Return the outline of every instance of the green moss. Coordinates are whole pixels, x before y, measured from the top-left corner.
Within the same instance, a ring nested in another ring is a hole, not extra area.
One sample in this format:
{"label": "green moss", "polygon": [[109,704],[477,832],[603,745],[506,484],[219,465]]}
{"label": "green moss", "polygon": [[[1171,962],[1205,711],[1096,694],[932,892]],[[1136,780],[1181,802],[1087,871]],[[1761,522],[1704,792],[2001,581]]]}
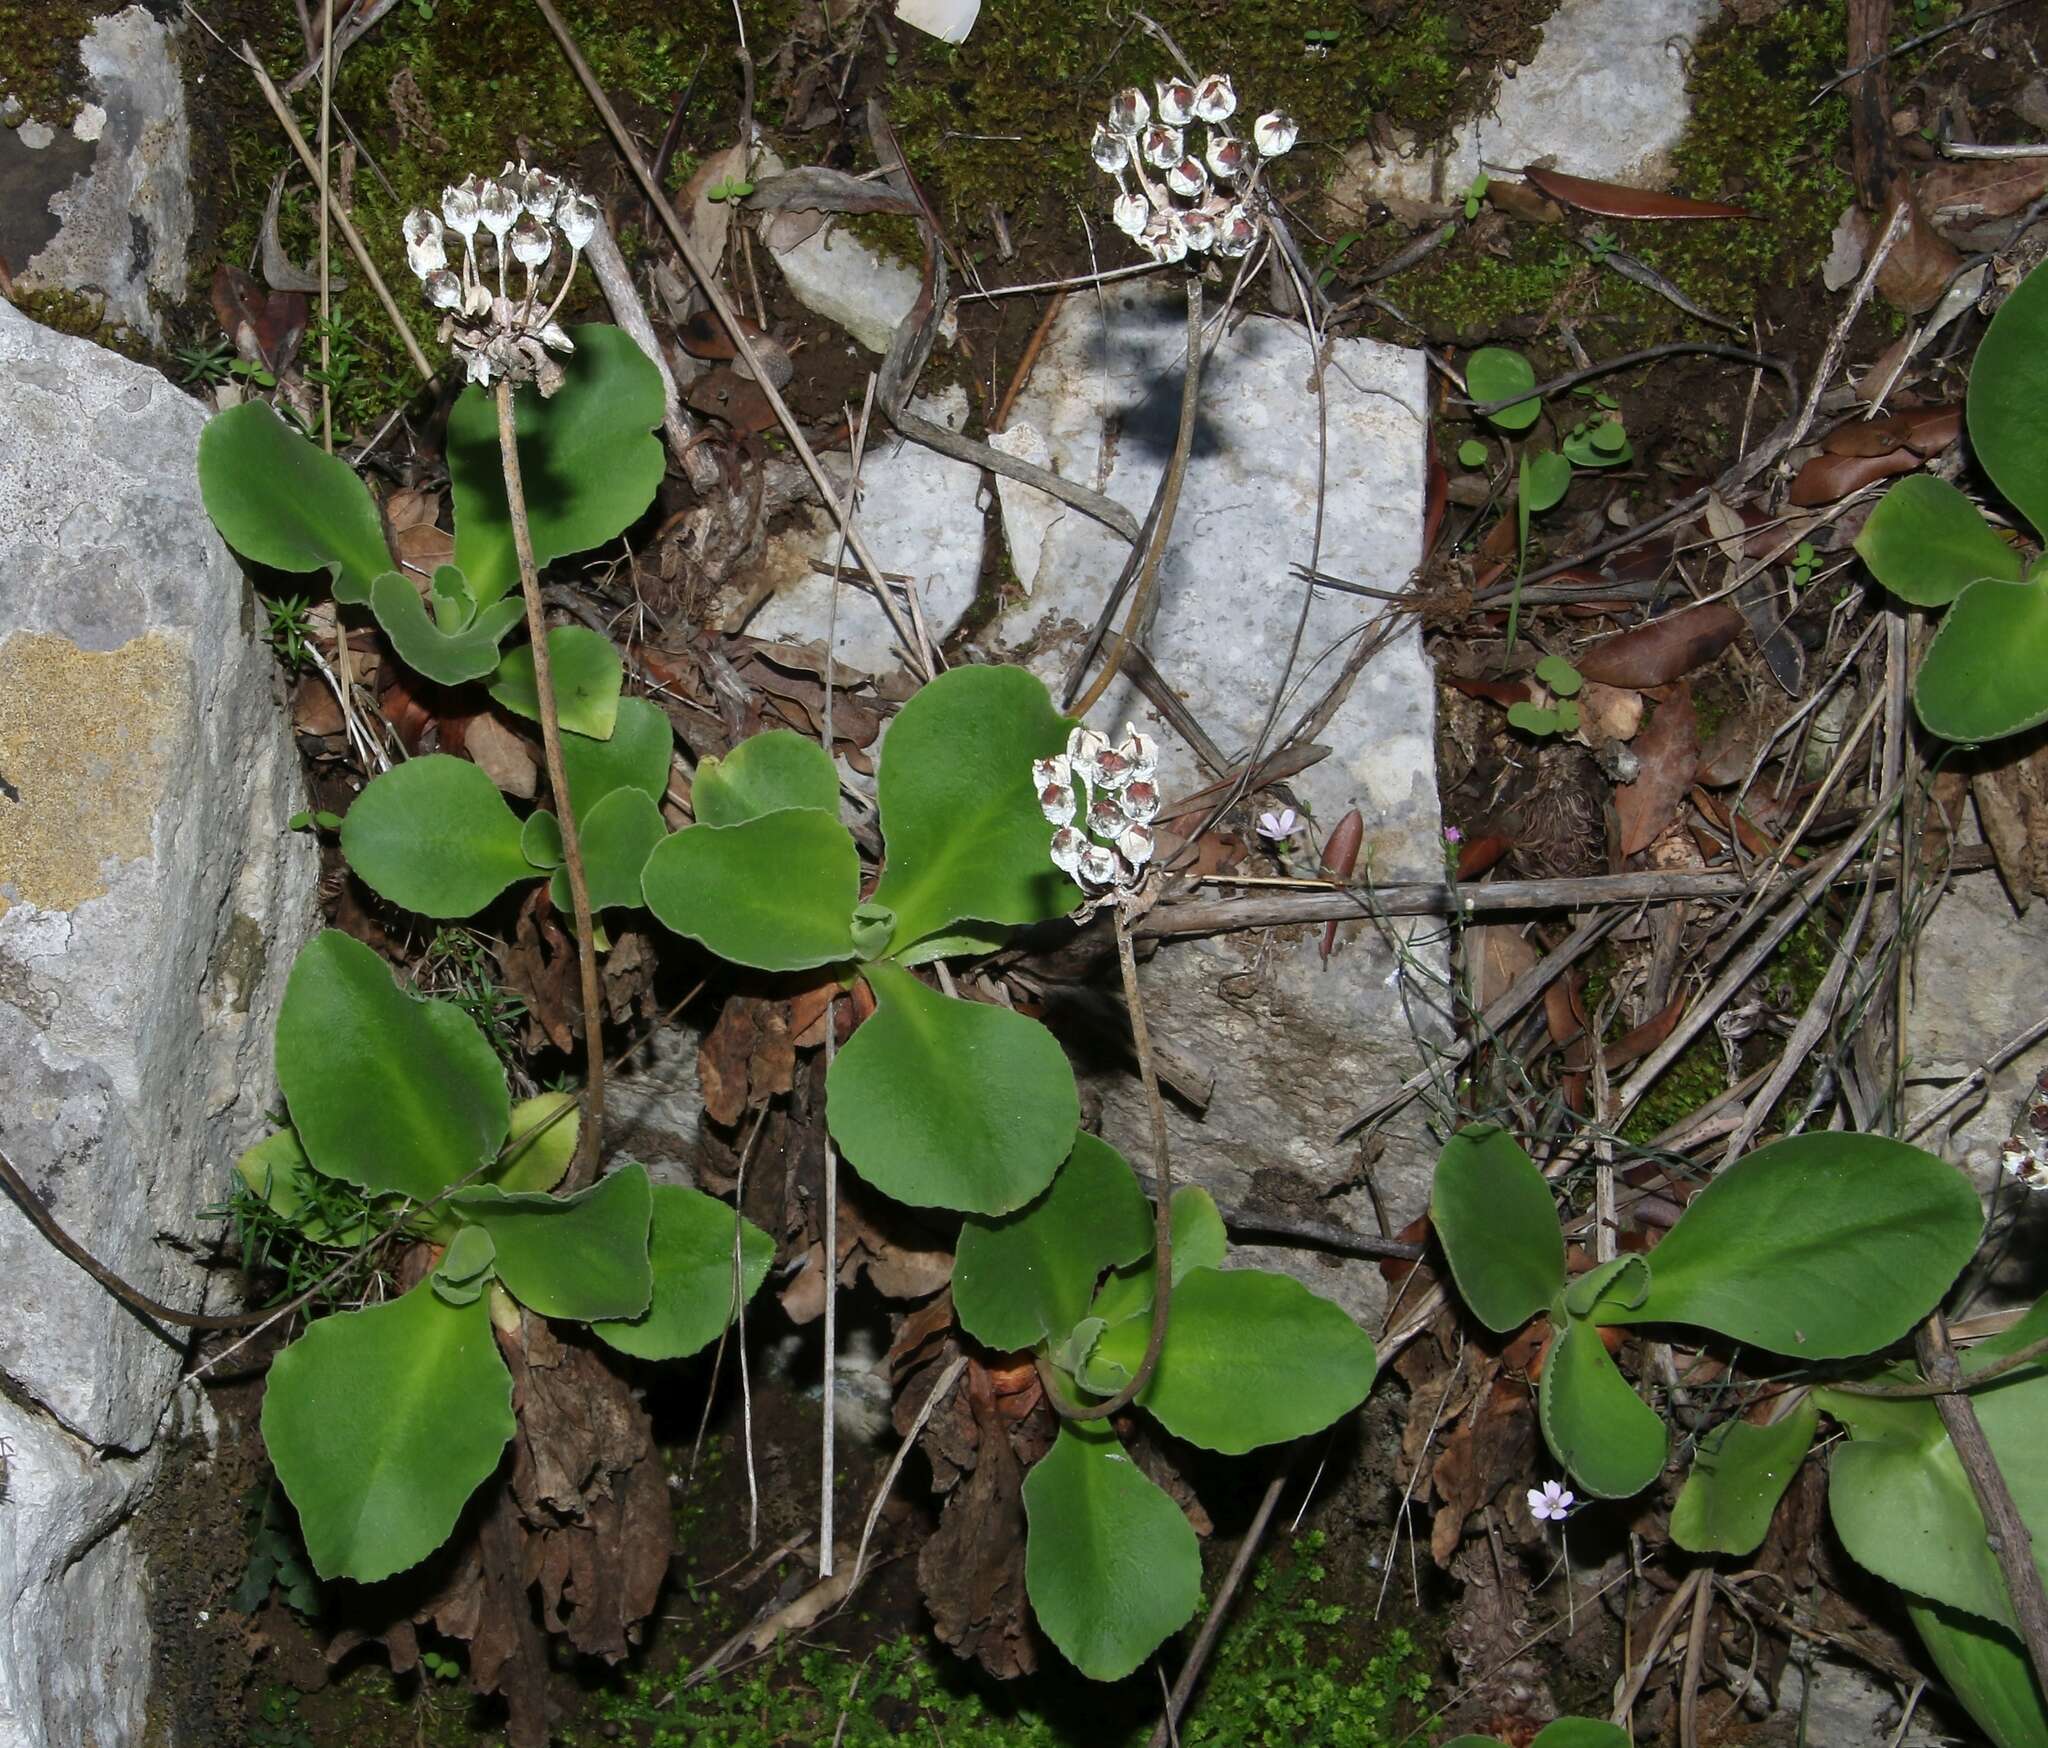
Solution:
{"label": "green moss", "polygon": [[57,128],[68,127],[78,112],[85,91],[85,75],[77,48],[96,16],[111,9],[92,0],[39,0],[39,4],[0,7],[0,93],[20,98],[31,118]]}
{"label": "green moss", "polygon": [[21,312],[45,327],[94,342],[129,357],[149,362],[151,350],[145,337],[121,323],[107,320],[104,299],[94,293],[54,289],[18,292],[14,301]]}
{"label": "green moss", "polygon": [[1625,1142],[1640,1146],[1683,1121],[1728,1088],[1725,1057],[1717,1038],[1707,1031],[1687,1046],[1665,1071],[1624,1124],[1621,1133]]}

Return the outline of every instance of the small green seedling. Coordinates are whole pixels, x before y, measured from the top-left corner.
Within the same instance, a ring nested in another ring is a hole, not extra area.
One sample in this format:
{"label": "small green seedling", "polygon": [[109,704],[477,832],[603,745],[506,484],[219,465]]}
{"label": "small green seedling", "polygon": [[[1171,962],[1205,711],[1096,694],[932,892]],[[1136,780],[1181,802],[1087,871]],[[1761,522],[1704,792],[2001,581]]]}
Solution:
{"label": "small green seedling", "polygon": [[1477,439],[1467,439],[1460,444],[1457,453],[1457,458],[1461,466],[1476,470],[1486,465],[1489,453],[1485,444]]}
{"label": "small green seedling", "polygon": [[1476,219],[1490,184],[1489,177],[1483,171],[1476,173],[1464,196],[1463,205],[1465,218],[1470,222]]}
{"label": "small green seedling", "polygon": [[343,824],[342,817],[326,810],[301,810],[291,815],[287,822],[288,829],[295,831],[317,830],[324,833],[338,832]]}
{"label": "small green seedling", "polygon": [[1792,556],[1790,583],[1795,591],[1802,589],[1810,582],[1818,566],[1818,558],[1814,547],[1810,541],[1801,541],[1796,547]]}
{"label": "small green seedling", "polygon": [[1561,452],[1574,465],[1591,469],[1619,466],[1633,460],[1633,450],[1619,416],[1602,411],[1596,411],[1575,427],[1562,439]]}
{"label": "small green seedling", "polygon": [[736,202],[749,196],[754,192],[755,184],[741,176],[730,176],[723,179],[706,192],[706,198],[713,202]]}

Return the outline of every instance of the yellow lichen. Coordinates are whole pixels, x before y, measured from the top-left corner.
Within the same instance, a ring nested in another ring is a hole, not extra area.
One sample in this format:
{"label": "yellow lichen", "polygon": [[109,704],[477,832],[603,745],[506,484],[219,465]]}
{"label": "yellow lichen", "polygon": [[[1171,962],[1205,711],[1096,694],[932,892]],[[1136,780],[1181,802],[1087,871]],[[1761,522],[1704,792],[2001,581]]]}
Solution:
{"label": "yellow lichen", "polygon": [[17,903],[66,912],[107,891],[106,863],[150,856],[155,809],[168,781],[169,728],[191,708],[185,651],[175,638],[150,632],[106,653],[81,650],[60,635],[19,632],[0,641],[0,776],[8,787],[0,793],[0,915]]}

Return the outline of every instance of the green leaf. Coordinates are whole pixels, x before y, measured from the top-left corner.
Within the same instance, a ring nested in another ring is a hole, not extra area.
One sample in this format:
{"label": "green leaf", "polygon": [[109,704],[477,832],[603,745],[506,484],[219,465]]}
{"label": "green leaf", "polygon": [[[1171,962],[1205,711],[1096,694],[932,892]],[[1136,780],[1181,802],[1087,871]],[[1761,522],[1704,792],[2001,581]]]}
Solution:
{"label": "green leaf", "polygon": [[[615,907],[639,907],[643,902],[642,876],[652,852],[669,834],[656,803],[636,788],[621,788],[606,796],[580,823],[580,839],[590,906],[594,914]],[[553,874],[549,890],[553,904],[565,916],[573,915],[573,902],[566,867]]]}
{"label": "green leaf", "polygon": [[577,1095],[569,1092],[548,1092],[518,1102],[511,1107],[507,1140],[499,1160],[488,1175],[488,1180],[507,1192],[543,1192],[553,1189],[565,1174],[574,1156],[580,1130]]}
{"label": "green leaf", "polygon": [[302,948],[290,974],[276,1029],[277,1073],[308,1160],[320,1173],[355,1183],[371,1193],[398,1193],[425,1201],[496,1155],[509,1125],[509,1098],[502,1066],[470,1018],[451,1003],[424,1000],[400,990],[383,960],[367,946],[331,929]]}
{"label": "green leaf", "polygon": [[494,1472],[516,1425],[511,1409],[512,1380],[496,1348],[487,1306],[448,1307],[425,1281],[394,1303],[320,1319],[276,1358],[268,1374],[260,1423],[267,1452],[297,1513],[309,1556],[318,1575],[372,1583],[417,1564],[448,1538],[469,1495]]}
{"label": "green leaf", "polygon": [[438,754],[407,760],[372,780],[356,798],[343,822],[340,845],[351,868],[379,895],[404,908],[432,918],[448,919],[472,916],[515,882],[533,877],[535,871],[522,849],[522,826],[489,776],[467,759]]}
{"label": "green leaf", "polygon": [[1703,1439],[1670,1518],[1671,1534],[1679,1546],[1692,1552],[1749,1553],[1763,1542],[1775,1509],[1811,1447],[1819,1418],[1810,1397],[1782,1419],[1767,1426],[1731,1419]]}
{"label": "green leaf", "polygon": [[[1483,347],[1473,351],[1466,363],[1466,384],[1470,400],[1483,404],[1518,394],[1535,386],[1537,378],[1528,360],[1518,352],[1501,347]],[[1533,425],[1541,413],[1541,401],[1527,398],[1485,416],[1490,423],[1503,430],[1520,431]]]}
{"label": "green leaf", "polygon": [[852,837],[834,815],[810,810],[785,810],[729,827],[694,826],[666,837],[652,851],[643,872],[643,897],[655,916],[671,931],[698,941],[716,955],[738,964],[779,971],[813,968],[852,957],[851,916],[859,897],[860,863]]}
{"label": "green leaf", "polygon": [[[446,630],[429,617],[426,606],[412,582],[399,573],[388,571],[375,580],[370,595],[372,610],[398,655],[411,669],[440,684],[455,685],[490,674],[500,665],[500,640],[519,623],[523,610],[517,601],[496,602],[460,630]],[[443,565],[436,576],[460,577],[453,567]]]}
{"label": "green leaf", "polygon": [[[1220,1267],[1229,1249],[1226,1231],[1212,1196],[1198,1185],[1184,1185],[1174,1191],[1170,1214],[1172,1251],[1171,1276],[1176,1288],[1193,1269]],[[1133,1265],[1113,1270],[1095,1295],[1088,1310],[1111,1326],[1144,1314],[1152,1305],[1156,1279],[1156,1260],[1149,1250]]]}
{"label": "green leaf", "polygon": [[2048,274],[2037,265],[1997,311],[1979,344],[1971,367],[1966,414],[1971,443],[1978,462],[2008,500],[2024,515],[2037,533],[2048,537],[2048,446],[2042,439],[2043,408],[2048,406]]}
{"label": "green leaf", "polygon": [[1612,1301],[1628,1306],[1639,1306],[1648,1293],[1651,1271],[1642,1256],[1631,1252],[1594,1266],[1568,1283],[1562,1294],[1562,1301],[1567,1315],[1574,1318],[1589,1318],[1600,1305]]}
{"label": "green leaf", "polygon": [[638,1317],[649,1309],[652,1289],[649,1255],[651,1188],[644,1166],[621,1166],[584,1191],[564,1197],[538,1193],[507,1193],[492,1184],[456,1191],[448,1200],[461,1218],[487,1230],[497,1247],[497,1276],[516,1300],[541,1316],[582,1320]]}
{"label": "green leaf", "polygon": [[[1052,1347],[1049,1357],[1053,1365],[1074,1381],[1089,1377],[1091,1357],[1106,1325],[1102,1317],[1089,1315],[1076,1322],[1065,1338]],[[1113,1381],[1103,1385],[1089,1384],[1103,1395],[1115,1394],[1128,1381],[1129,1373],[1118,1370]]]}
{"label": "green leaf", "polygon": [[1539,1732],[1531,1743],[1530,1748],[1632,1748],[1628,1732],[1606,1720],[1575,1716],[1556,1719]]}
{"label": "green leaf", "polygon": [[1524,451],[1522,481],[1523,502],[1530,514],[1540,514],[1555,506],[1565,495],[1571,482],[1571,467],[1566,457],[1553,450]]}
{"label": "green leaf", "polygon": [[1561,698],[1573,696],[1579,692],[1583,683],[1580,673],[1570,662],[1555,654],[1547,654],[1538,661],[1534,670],[1536,678],[1553,694]]}
{"label": "green leaf", "polygon": [[916,943],[962,920],[1025,925],[1058,917],[1075,907],[1077,889],[1050,861],[1050,832],[1037,798],[1030,765],[1064,747],[1070,724],[1057,713],[1042,682],[1021,667],[955,667],[921,689],[902,707],[885,737],[877,793],[888,858],[873,900],[897,911],[897,942]]}
{"label": "green leaf", "polygon": [[1485,444],[1479,440],[1469,439],[1460,444],[1457,451],[1457,457],[1461,465],[1469,469],[1478,469],[1486,464],[1489,453]]}
{"label": "green leaf", "polygon": [[1552,1308],[1557,1333],[1545,1362],[1539,1389],[1539,1420],[1551,1451],[1586,1492],[1597,1498],[1622,1498],[1643,1490],[1660,1475],[1669,1447],[1664,1423],[1638,1396],[1623,1377],[1604,1344],[1600,1330],[1590,1322],[1569,1318],[1561,1303]]}
{"label": "green leaf", "polygon": [[873,960],[883,956],[896,928],[895,913],[887,907],[864,901],[855,907],[851,921],[850,937],[857,956],[863,960]]}
{"label": "green leaf", "polygon": [[[562,626],[546,634],[559,726],[597,741],[608,741],[615,731],[624,667],[610,639],[581,626]],[[532,644],[523,644],[505,653],[488,688],[491,697],[505,708],[537,722],[541,716]]]}
{"label": "green leaf", "polygon": [[1962,1172],[1918,1148],[1875,1135],[1813,1132],[1758,1149],[1708,1183],[1650,1255],[1651,1291],[1638,1307],[1606,1303],[1597,1313],[1602,1323],[1690,1323],[1776,1353],[1814,1360],[1870,1353],[1901,1337],[1937,1303],[1975,1250],[1984,1224],[1975,1192]]}
{"label": "green leaf", "polygon": [[[1860,1564],[1904,1590],[2008,1627],[2016,1623],[1976,1499],[1933,1402],[1926,1399],[1875,1398],[1826,1389],[1817,1393],[1818,1405],[1850,1428],[1853,1438],[1835,1448],[1830,1466],[1829,1511],[1845,1547]],[[2048,1552],[2048,1371],[2031,1363],[1971,1392],[1971,1402],[2023,1520],[2034,1533],[2037,1565]],[[1962,1368],[1969,1374],[2048,1334],[2048,1300],[2042,1300],[2017,1326],[1962,1353]]]}
{"label": "green leaf", "polygon": [[2016,582],[2022,571],[2017,553],[1994,533],[1970,499],[1950,483],[1928,474],[1914,474],[1894,483],[1876,505],[1854,545],[1880,583],[1907,603],[1929,607],[1949,604],[1969,583],[1985,578]]}
{"label": "green leaf", "polygon": [[495,1255],[495,1247],[488,1233],[478,1227],[464,1226],[457,1229],[446,1248],[440,1264],[431,1275],[434,1293],[451,1306],[467,1305],[479,1297],[488,1283]]}
{"label": "green leaf", "polygon": [[345,1231],[337,1231],[316,1210],[317,1186],[295,1129],[286,1127],[248,1148],[237,1160],[235,1169],[249,1190],[282,1219],[293,1224],[313,1243],[341,1247],[358,1244],[367,1230],[367,1219],[358,1219]]}
{"label": "green leaf", "polygon": [[[879,1006],[840,1051],[828,1075],[827,1117],[832,1135],[851,1164],[876,1188],[902,1202],[997,1216],[1021,1207],[1042,1191],[1074,1147],[1080,1107],[1072,1071],[1057,1041],[1043,1026],[1004,1007],[956,1000],[926,987],[906,971],[885,961],[862,968]],[[822,818],[792,811],[767,820]]]}
{"label": "green leaf", "polygon": [[[653,1279],[652,1300],[645,1314],[631,1321],[593,1321],[591,1331],[617,1350],[648,1360],[680,1359],[696,1352],[716,1338],[759,1287],[774,1257],[776,1245],[766,1232],[739,1218],[730,1206],[691,1188],[655,1185],[649,1252]],[[734,1299],[733,1236],[736,1222],[741,1232],[739,1300]]]}
{"label": "green leaf", "polygon": [[788,808],[814,809],[838,815],[839,779],[833,762],[820,745],[790,730],[773,730],[748,737],[723,759],[709,755],[699,763],[691,793],[692,809],[699,824],[726,826]]}
{"label": "green leaf", "polygon": [[622,786],[638,789],[659,805],[667,790],[674,732],[666,713],[652,699],[622,696],[617,703],[615,726],[609,739],[600,740],[568,730],[561,737],[562,760],[571,800],[581,820],[609,794]]}
{"label": "green leaf", "polygon": [[1499,1333],[1515,1329],[1549,1304],[1565,1281],[1565,1243],[1551,1192],[1542,1175],[1509,1133],[1495,1125],[1472,1125],[1454,1133],[1439,1155],[1432,1187],[1431,1222],[1448,1259],[1458,1291],[1479,1321]]}
{"label": "green leaf", "polygon": [[[1376,1372],[1374,1344],[1343,1309],[1288,1276],[1263,1270],[1200,1268],[1176,1284],[1170,1303],[1166,1336],[1154,1374],[1136,1399],[1173,1434],[1204,1448],[1235,1455],[1321,1430],[1363,1402]],[[1128,1320],[1105,1331],[1095,1347],[1095,1361],[1119,1367],[1126,1379],[1135,1375],[1148,1340],[1150,1318]]]}
{"label": "green leaf", "polygon": [[354,605],[370,600],[374,580],[393,568],[376,506],[355,471],[289,427],[267,404],[251,400],[217,415],[206,424],[199,441],[198,464],[202,495],[209,514],[226,542],[254,562],[293,574],[327,569],[335,601]]}
{"label": "green leaf", "polygon": [[1927,729],[1946,740],[1971,743],[2000,739],[2048,721],[2048,586],[2048,564],[2042,564],[2028,581],[2012,583],[1988,580],[1969,584],[1949,609],[1924,656],[1915,680],[1914,705]]}
{"label": "green leaf", "polygon": [[890,955],[899,965],[914,967],[940,959],[981,956],[998,950],[1008,943],[1011,931],[1003,925],[968,923],[928,936]]}
{"label": "green leaf", "polygon": [[1154,1215],[1128,1164],[1113,1147],[1084,1132],[1047,1190],[1018,1212],[995,1220],[969,1215],[958,1239],[952,1283],[955,1310],[961,1326],[979,1341],[998,1351],[1021,1350],[1064,1335],[1088,1312],[1097,1280],[1105,1268],[1134,1261],[1154,1243]]}
{"label": "green leaf", "polygon": [[[554,559],[596,547],[628,528],[651,504],[665,468],[663,446],[651,433],[664,414],[660,375],[632,339],[614,326],[590,325],[569,330],[576,350],[565,362],[566,381],[552,398],[515,394],[515,427],[535,562],[543,569]],[[494,393],[472,385],[450,409],[445,450],[455,511],[456,560],[485,607],[520,586],[505,490]]]}
{"label": "green leaf", "polygon": [[1969,1615],[1935,1605],[1918,1603],[1908,1596],[1906,1609],[1944,1683],[1996,1748],[2048,1748],[2048,1715],[2028,1658],[2015,1635]]}
{"label": "green leaf", "polygon": [[1201,1562],[1196,1535],[1179,1507],[1131,1461],[1111,1431],[1065,1422],[1052,1449],[1026,1476],[1022,1492],[1027,1517],[1026,1588],[1038,1623],[1062,1654],[1090,1679],[1109,1681],[1123,1678],[1191,1617],[1200,1598]]}
{"label": "green leaf", "polygon": [[521,829],[521,854],[534,870],[547,871],[561,867],[565,860],[565,849],[559,820],[554,813],[546,809],[536,809],[524,822]]}

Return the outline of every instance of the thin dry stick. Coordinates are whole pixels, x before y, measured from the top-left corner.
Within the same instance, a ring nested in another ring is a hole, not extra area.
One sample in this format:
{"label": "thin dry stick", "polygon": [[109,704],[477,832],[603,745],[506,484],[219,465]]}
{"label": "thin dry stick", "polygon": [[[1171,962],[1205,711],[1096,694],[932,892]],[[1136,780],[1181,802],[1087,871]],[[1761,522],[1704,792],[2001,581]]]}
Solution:
{"label": "thin dry stick", "polygon": [[[350,218],[323,198],[323,211],[331,210],[332,218],[383,305],[409,357],[424,381],[431,381],[435,373],[413,334]],[[266,70],[245,40],[239,55],[250,69],[271,108],[309,174],[324,186],[319,164]]]}
{"label": "thin dry stick", "polygon": [[576,1157],[564,1183],[570,1190],[594,1180],[601,1150],[605,1091],[601,993],[597,969],[593,919],[577,821],[561,752],[558,709],[553,685],[542,598],[525,503],[518,450],[512,381],[501,375],[495,389],[503,474],[532,650],[545,760],[558,815],[576,925],[587,1071],[584,1121]]}
{"label": "thin dry stick", "polygon": [[700,253],[664,190],[660,187],[551,0],[534,0],[638,184],[658,215],[765,397],[827,506],[844,526],[847,543],[874,584],[877,596],[911,662],[919,660],[914,635],[890,596],[882,568],[861,533],[846,523],[836,489],[754,345],[746,323]]}
{"label": "thin dry stick", "polygon": [[1696,1585],[1688,1628],[1679,1707],[1679,1748],[1698,1748],[1698,1702],[1714,1588],[1710,1581]]}
{"label": "thin dry stick", "polygon": [[1991,1076],[2042,1038],[2048,1036],[2048,1014],[2045,1014],[1997,1047],[1987,1058],[1933,1105],[1914,1119],[1906,1130],[1904,1139],[1913,1140],[1944,1117],[1975,1092],[1988,1085]]}
{"label": "thin dry stick", "polygon": [[1284,1459],[1269,1483],[1169,1697],[1166,1710],[1150,1741],[1149,1748],[1167,1748],[1198,1678],[1228,1617],[1230,1606],[1260,1546],[1288,1477],[1290,1464]]}
{"label": "thin dry stick", "polygon": [[1119,961],[1141,1079],[1150,1112],[1154,1156],[1155,1210],[1154,1296],[1147,1344],[1140,1365],[1126,1386],[1112,1398],[1081,1407],[1067,1402],[1044,1355],[1035,1361],[1047,1399],[1061,1419],[1076,1421],[1100,1420],[1123,1410],[1139,1395],[1154,1373],[1168,1326],[1172,1285],[1172,1169],[1169,1134],[1136,968],[1128,920],[1120,897],[1113,907]]}
{"label": "thin dry stick", "polygon": [[[824,1230],[822,1263],[825,1285],[823,1324],[824,1369],[820,1455],[819,1574],[821,1579],[834,1576],[836,1335],[837,1227],[837,1155],[829,1129],[824,1138],[823,1180]],[[828,1081],[835,1056],[835,997],[827,996],[824,1020],[824,1051]]]}
{"label": "thin dry stick", "polygon": [[1937,1308],[1916,1333],[1916,1349],[1922,1369],[1931,1380],[1950,1386],[1947,1392],[1935,1397],[1935,1404],[1982,1513],[1990,1546],[2012,1601],[2019,1632],[2038,1680],[2048,1689],[2048,1593],[2033,1554],[2031,1534],[2020,1513],[1968,1395],[1955,1388],[1961,1372],[1942,1314]]}
{"label": "thin dry stick", "polygon": [[864,1577],[868,1550],[882,1510],[910,1451],[914,1448],[938,1406],[956,1385],[968,1362],[968,1356],[963,1353],[955,1356],[926,1398],[908,1432],[899,1444],[877,1489],[865,1519],[848,1591],[849,1599]]}
{"label": "thin dry stick", "polygon": [[329,189],[330,144],[332,105],[333,0],[324,0],[324,23],[322,49],[321,102],[318,145],[320,214],[319,241],[321,401],[323,447],[329,455],[333,452],[330,373],[330,220],[332,208]]}

